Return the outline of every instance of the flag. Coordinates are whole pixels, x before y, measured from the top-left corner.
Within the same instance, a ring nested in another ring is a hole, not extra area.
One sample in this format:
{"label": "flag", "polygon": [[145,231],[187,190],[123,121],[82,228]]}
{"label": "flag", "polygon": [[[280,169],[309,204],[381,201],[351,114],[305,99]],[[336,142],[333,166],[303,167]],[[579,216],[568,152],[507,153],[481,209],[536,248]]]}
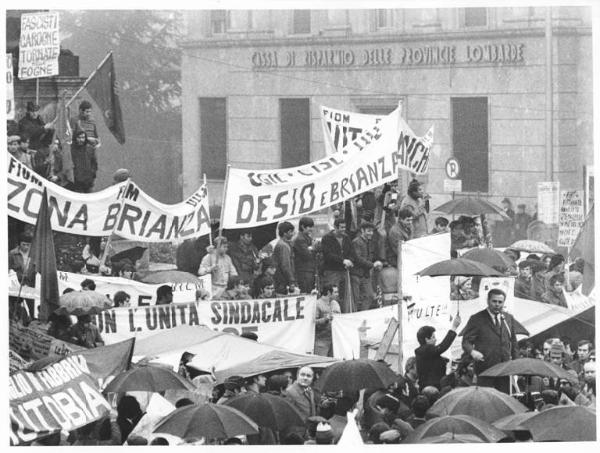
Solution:
{"label": "flag", "polygon": [[117,85],[113,59],[112,51],[100,66],[90,78],[87,83],[86,88],[88,92],[102,112],[105,123],[116,139],[121,144],[125,144],[125,134],[121,109],[119,98],[117,91]]}
{"label": "flag", "polygon": [[576,239],[570,253],[571,260],[580,257],[584,259],[583,286],[582,293],[588,296],[595,285],[595,259],[594,252],[595,248],[594,227],[594,205],[592,205]]}
{"label": "flag", "polygon": [[73,171],[73,164],[71,156],[70,147],[72,140],[72,132],[69,121],[70,115],[69,108],[66,106],[64,94],[57,106],[56,118],[54,121],[54,131],[53,144],[57,139],[60,141],[62,149],[61,156],[61,169],[58,173],[59,178],[63,181],[74,182]]}
{"label": "flag", "polygon": [[52,230],[50,222],[50,211],[48,205],[48,198],[46,189],[44,189],[41,203],[36,224],[34,237],[31,246],[28,272],[35,272],[41,274],[40,297],[40,311],[38,318],[43,322],[47,322],[50,315],[53,311],[59,307],[59,295],[57,274],[55,253]]}

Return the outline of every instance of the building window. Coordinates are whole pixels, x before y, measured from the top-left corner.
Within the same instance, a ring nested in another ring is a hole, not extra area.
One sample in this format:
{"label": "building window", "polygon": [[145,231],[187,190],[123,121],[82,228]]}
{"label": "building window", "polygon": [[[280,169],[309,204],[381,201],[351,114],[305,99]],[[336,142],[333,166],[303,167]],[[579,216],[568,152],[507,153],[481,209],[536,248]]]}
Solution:
{"label": "building window", "polygon": [[200,98],[200,125],[201,167],[201,171],[210,179],[224,180],[226,175],[227,155],[227,127],[226,104],[226,98]]}
{"label": "building window", "polygon": [[464,8],[464,23],[465,27],[478,27],[487,25],[487,8],[480,8],[475,7],[471,8]]}
{"label": "building window", "polygon": [[311,14],[310,10],[293,10],[293,21],[292,34],[307,34],[311,32]]}
{"label": "building window", "polygon": [[293,167],[306,164],[310,162],[310,103],[308,98],[295,98],[293,99],[280,99],[280,110],[281,150],[281,168]]}
{"label": "building window", "polygon": [[222,34],[226,32],[228,28],[228,15],[226,10],[214,10],[210,12],[211,30],[212,34]]}
{"label": "building window", "polygon": [[377,9],[376,12],[376,29],[389,28],[393,26],[393,19],[392,15],[394,10],[386,9]]}
{"label": "building window", "polygon": [[489,158],[488,133],[488,97],[451,98],[452,109],[453,141],[453,155],[459,162],[461,170],[459,177],[462,181],[462,187],[464,192],[489,192],[488,162]]}

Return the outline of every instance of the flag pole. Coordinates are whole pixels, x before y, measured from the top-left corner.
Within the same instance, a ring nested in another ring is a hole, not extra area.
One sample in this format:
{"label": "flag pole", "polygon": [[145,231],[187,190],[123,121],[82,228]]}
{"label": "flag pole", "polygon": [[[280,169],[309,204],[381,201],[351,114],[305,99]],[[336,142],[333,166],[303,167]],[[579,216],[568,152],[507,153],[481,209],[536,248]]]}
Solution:
{"label": "flag pole", "polygon": [[[212,238],[212,227],[211,229],[209,224],[209,245],[211,246],[213,245]],[[207,192],[207,182],[206,175],[204,172],[203,177],[203,184]],[[209,223],[210,225],[210,222]]]}
{"label": "flag pole", "polygon": [[[403,315],[402,310],[403,296],[402,273],[402,239],[400,238],[398,242],[397,250],[398,290],[398,295],[397,293],[398,301],[397,311],[398,317],[398,373],[403,376],[403,370],[402,366],[403,360],[403,353],[402,349],[403,337]],[[402,173],[399,167],[398,172],[398,178],[397,185],[399,193],[398,194],[398,205],[401,203],[400,190],[402,182]],[[400,109],[399,116],[399,125],[402,117],[401,115],[402,101],[400,100],[397,107]],[[399,218],[395,220],[398,222]]]}
{"label": "flag pole", "polygon": [[229,163],[226,168],[226,176],[224,185],[223,190],[222,202],[221,207],[220,219],[219,228],[219,236],[222,236],[223,224],[224,215],[225,209],[226,195],[226,191],[228,183],[230,170],[231,166]]}
{"label": "flag pole", "polygon": [[72,97],[65,105],[65,107],[69,107],[71,104],[77,97],[86,87],[97,72],[103,65],[113,53],[111,49],[105,57],[97,67],[90,75],[83,84],[76,92]]}

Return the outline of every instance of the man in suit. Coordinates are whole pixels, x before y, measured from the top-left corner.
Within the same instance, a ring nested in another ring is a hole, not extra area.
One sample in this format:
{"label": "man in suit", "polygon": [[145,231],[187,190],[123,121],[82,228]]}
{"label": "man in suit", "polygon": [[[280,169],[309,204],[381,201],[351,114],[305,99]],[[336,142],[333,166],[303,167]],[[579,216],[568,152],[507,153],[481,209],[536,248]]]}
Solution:
{"label": "man in suit", "polygon": [[334,229],[322,237],[321,245],[323,256],[323,278],[322,285],[330,285],[338,287],[340,295],[340,305],[342,313],[347,313],[351,311],[347,303],[346,290],[348,282],[347,279],[347,269],[353,268],[352,253],[352,247],[350,239],[345,233],[346,223],[342,218],[336,218],[334,222]]}
{"label": "man in suit", "polygon": [[471,316],[463,332],[463,341],[462,345],[465,352],[471,356],[474,361],[474,370],[478,377],[478,384],[484,386],[494,386],[499,390],[508,393],[508,381],[507,377],[497,378],[483,378],[479,376],[482,372],[496,364],[518,358],[519,356],[516,335],[516,322],[511,314],[502,311],[507,296],[501,289],[493,289],[488,292],[487,308]]}
{"label": "man in suit", "polygon": [[435,328],[431,326],[422,326],[417,332],[417,339],[420,345],[415,351],[416,362],[418,377],[418,381],[421,388],[432,386],[441,389],[440,379],[446,375],[446,365],[449,360],[441,356],[451,345],[457,335],[456,330],[461,321],[461,317],[457,314],[454,319],[451,327],[440,344],[436,344]]}
{"label": "man in suit", "polygon": [[314,377],[314,371],[309,367],[302,367],[298,372],[297,380],[291,386],[287,388],[285,397],[300,413],[305,421],[310,416],[317,415],[317,409],[319,405],[319,396],[316,390],[311,387]]}

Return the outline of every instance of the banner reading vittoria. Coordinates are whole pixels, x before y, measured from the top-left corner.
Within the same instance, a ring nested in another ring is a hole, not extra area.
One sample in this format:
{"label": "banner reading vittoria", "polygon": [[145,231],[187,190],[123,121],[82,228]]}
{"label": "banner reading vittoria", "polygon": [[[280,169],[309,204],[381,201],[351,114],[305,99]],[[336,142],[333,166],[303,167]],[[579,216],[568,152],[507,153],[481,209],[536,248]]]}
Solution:
{"label": "banner reading vittoria", "polygon": [[151,242],[169,242],[174,240],[198,237],[210,233],[210,224],[207,191],[204,185],[181,203],[170,205],[163,204],[155,200],[145,193],[132,181],[124,182],[94,193],[82,194],[70,191],[42,178],[10,155],[8,165],[8,200],[7,209],[10,216],[30,224],[35,224],[41,201],[43,190],[47,188],[52,230],[86,236],[107,236],[113,233],[127,239]]}
{"label": "banner reading vittoria", "polygon": [[397,178],[399,168],[420,174],[427,171],[433,132],[429,131],[425,137],[416,137],[400,116],[401,112],[397,109],[370,129],[365,131],[340,152],[304,166],[284,169],[259,171],[253,170],[230,169],[225,190],[226,196],[223,212],[223,228],[253,227],[310,213],[343,201]]}

